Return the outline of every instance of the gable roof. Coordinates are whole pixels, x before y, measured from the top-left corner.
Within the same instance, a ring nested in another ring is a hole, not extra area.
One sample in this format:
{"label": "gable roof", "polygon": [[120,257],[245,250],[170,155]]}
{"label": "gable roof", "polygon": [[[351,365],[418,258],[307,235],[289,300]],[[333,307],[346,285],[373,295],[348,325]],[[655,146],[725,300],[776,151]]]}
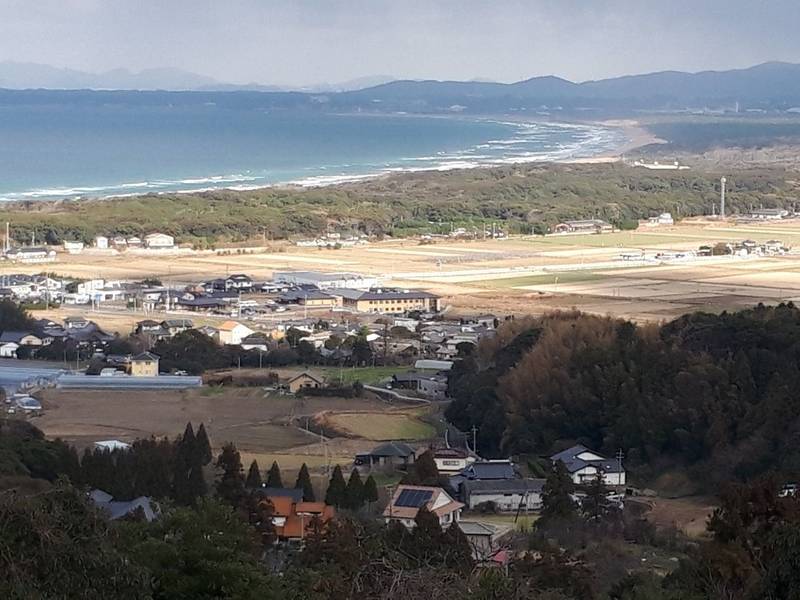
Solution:
{"label": "gable roof", "polygon": [[461,471],[459,475],[469,480],[494,480],[513,479],[518,477],[512,461],[481,461],[473,463]]}
{"label": "gable roof", "polygon": [[143,352],[131,358],[131,362],[148,362],[159,361],[160,357],[152,353],[148,352]]}
{"label": "gable roof", "polygon": [[238,327],[247,327],[235,321],[228,320],[219,325],[217,329],[220,331],[232,331]]}
{"label": "gable roof", "polygon": [[323,383],[321,380],[306,372],[303,372],[289,379],[286,383],[291,383],[299,379],[304,378],[308,378],[319,384]]}
{"label": "gable roof", "polygon": [[299,488],[287,488],[263,487],[255,491],[259,496],[271,498],[288,498],[295,503],[301,502],[303,498],[303,490]]}
{"label": "gable roof", "polygon": [[168,328],[173,327],[178,327],[193,328],[193,322],[188,319],[167,319],[162,322],[163,326]]}
{"label": "gable roof", "polygon": [[[465,505],[451,498],[442,488],[430,486],[399,485],[383,513],[384,517],[406,519],[414,519],[421,507],[425,506],[439,517],[452,513],[461,509]],[[425,495],[417,497],[422,501],[405,503],[397,501],[415,493],[421,493]]]}
{"label": "gable roof", "polygon": [[[575,445],[551,456],[551,461],[555,462],[559,461],[563,462],[568,472],[574,473],[587,467],[592,466],[605,472],[611,473],[624,472],[624,467],[615,459],[611,459],[604,457],[599,453],[592,450],[582,445]],[[587,460],[579,457],[579,455],[588,452],[601,457],[599,460]]]}
{"label": "gable roof", "polygon": [[409,445],[402,442],[389,441],[388,443],[382,444],[373,449],[369,454],[370,456],[379,457],[394,457],[407,458],[416,454],[416,450]]}
{"label": "gable roof", "polygon": [[24,337],[29,336],[39,337],[28,331],[4,331],[0,336],[0,343],[6,343],[10,342],[19,343]]}
{"label": "gable roof", "polygon": [[503,479],[501,480],[470,480],[464,481],[461,485],[464,495],[467,500],[472,493],[495,494],[517,493],[522,494],[533,492],[534,493],[541,493],[545,483],[546,479]]}

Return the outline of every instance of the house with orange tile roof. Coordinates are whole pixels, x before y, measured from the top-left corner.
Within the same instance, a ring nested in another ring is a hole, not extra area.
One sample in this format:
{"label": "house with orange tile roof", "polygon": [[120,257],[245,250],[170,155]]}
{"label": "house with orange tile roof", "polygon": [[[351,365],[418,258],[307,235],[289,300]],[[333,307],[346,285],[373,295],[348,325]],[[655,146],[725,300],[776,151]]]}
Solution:
{"label": "house with orange tile roof", "polygon": [[228,320],[217,327],[217,336],[220,343],[228,345],[239,345],[243,339],[254,333],[254,331],[239,322]]}
{"label": "house with orange tile roof", "polygon": [[415,525],[415,519],[420,509],[424,506],[439,518],[440,525],[444,528],[448,527],[452,524],[459,521],[464,504],[455,500],[441,488],[429,486],[399,485],[383,513],[386,524],[396,520],[411,530]]}
{"label": "house with orange tile roof", "polygon": [[272,522],[277,538],[284,541],[293,540],[302,540],[314,530],[315,523],[324,527],[335,515],[335,508],[322,502],[306,502],[302,500],[302,490],[297,490],[301,494],[266,494],[262,496],[261,502],[272,504]]}

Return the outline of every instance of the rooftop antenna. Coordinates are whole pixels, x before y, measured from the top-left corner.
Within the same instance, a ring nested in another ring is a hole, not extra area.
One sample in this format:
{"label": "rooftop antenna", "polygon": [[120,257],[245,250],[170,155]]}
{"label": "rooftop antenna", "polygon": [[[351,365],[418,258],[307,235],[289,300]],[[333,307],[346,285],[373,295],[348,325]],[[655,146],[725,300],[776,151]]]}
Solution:
{"label": "rooftop antenna", "polygon": [[720,219],[725,219],[726,214],[725,213],[725,205],[726,183],[726,177],[722,176],[720,180],[721,187],[720,206]]}

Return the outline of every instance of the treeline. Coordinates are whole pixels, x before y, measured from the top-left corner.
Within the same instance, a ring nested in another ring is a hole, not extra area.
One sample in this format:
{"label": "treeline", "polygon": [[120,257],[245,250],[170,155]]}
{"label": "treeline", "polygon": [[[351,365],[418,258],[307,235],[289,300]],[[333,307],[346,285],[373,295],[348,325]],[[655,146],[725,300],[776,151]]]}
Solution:
{"label": "treeline", "polygon": [[[654,172],[617,165],[542,165],[528,164],[485,169],[471,169],[437,173],[407,173],[365,182],[305,190],[270,188],[243,192],[221,191],[191,194],[153,195],[134,198],[61,202],[29,202],[3,207],[0,218],[12,222],[11,234],[18,243],[28,242],[35,229],[37,238],[55,244],[67,240],[92,241],[95,235],[142,235],[159,231],[175,236],[178,241],[203,245],[252,239],[280,239],[295,235],[317,235],[334,224],[343,231],[396,236],[425,232],[449,231],[449,224],[482,228],[485,223],[498,222],[511,232],[531,233],[541,231],[564,219],[599,217],[619,224],[671,210],[677,216],[704,215],[718,198],[719,173],[688,171]],[[791,179],[782,169],[744,169],[729,179],[728,207],[732,211],[747,211],[753,206],[791,206],[797,194]]]}
{"label": "treeline", "polygon": [[626,466],[646,482],[673,469],[698,475],[693,480],[711,489],[721,482],[748,479],[774,469],[790,481],[800,474],[800,450],[795,442],[800,430],[800,400],[795,392],[800,384],[800,312],[792,303],[770,308],[763,306],[735,313],[688,315],[662,326],[640,326],[627,321],[568,312],[504,323],[495,339],[484,342],[475,354],[456,364],[449,377],[449,391],[454,400],[447,410],[447,418],[463,431],[478,426],[478,449],[489,456],[513,453],[546,455],[578,442],[613,456],[621,448],[626,454]]}

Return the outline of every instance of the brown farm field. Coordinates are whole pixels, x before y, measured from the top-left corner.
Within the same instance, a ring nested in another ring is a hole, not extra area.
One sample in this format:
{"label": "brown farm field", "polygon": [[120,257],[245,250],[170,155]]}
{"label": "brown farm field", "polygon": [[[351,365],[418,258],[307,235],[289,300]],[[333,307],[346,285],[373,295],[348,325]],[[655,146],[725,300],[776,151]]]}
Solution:
{"label": "brown farm field", "polygon": [[[146,391],[128,392],[48,389],[41,394],[45,413],[32,421],[50,438],[60,438],[82,447],[102,439],[118,439],[129,442],[143,437],[174,437],[181,434],[187,422],[204,423],[216,451],[226,442],[234,442],[246,460],[258,459],[259,463],[268,466],[273,459],[289,469],[296,469],[305,461],[312,467],[322,467],[325,463],[348,465],[355,453],[371,449],[380,437],[367,426],[372,418],[382,423],[377,433],[421,442],[424,437],[435,434],[435,430],[419,419],[419,407],[405,409],[391,406],[375,398],[298,398],[286,395],[267,394],[259,388],[204,388],[183,391]],[[358,417],[346,438],[329,438],[323,444],[321,436],[304,429],[306,423],[314,424],[316,416],[324,413],[329,416],[346,415],[349,419],[363,415],[359,425]]]}
{"label": "brown farm field", "polygon": [[[260,281],[269,278],[278,270],[350,271],[379,276],[386,286],[426,289],[442,295],[448,314],[537,314],[556,309],[575,308],[588,312],[644,320],[666,320],[689,311],[736,309],[762,301],[770,303],[800,299],[800,250],[779,256],[744,258],[730,256],[656,261],[656,254],[667,251],[696,250],[699,246],[750,239],[760,242],[778,238],[786,247],[800,249],[800,220],[743,224],[694,220],[667,227],[641,227],[638,231],[596,235],[515,236],[509,239],[464,241],[444,239],[431,244],[410,239],[375,242],[363,247],[332,250],[301,248],[285,243],[246,249],[245,253],[181,251],[173,255],[121,254],[115,256],[94,254],[64,255],[46,269],[64,276],[139,279],[154,276],[177,287],[230,273],[245,272]],[[91,314],[93,318],[108,329],[126,334],[143,314],[109,306]],[[0,265],[0,274],[21,271],[33,273],[43,271],[42,265]],[[82,306],[41,313],[54,318],[86,311]],[[623,260],[621,254],[644,251],[648,259],[645,263]],[[225,317],[192,316],[198,324],[212,323]]]}

